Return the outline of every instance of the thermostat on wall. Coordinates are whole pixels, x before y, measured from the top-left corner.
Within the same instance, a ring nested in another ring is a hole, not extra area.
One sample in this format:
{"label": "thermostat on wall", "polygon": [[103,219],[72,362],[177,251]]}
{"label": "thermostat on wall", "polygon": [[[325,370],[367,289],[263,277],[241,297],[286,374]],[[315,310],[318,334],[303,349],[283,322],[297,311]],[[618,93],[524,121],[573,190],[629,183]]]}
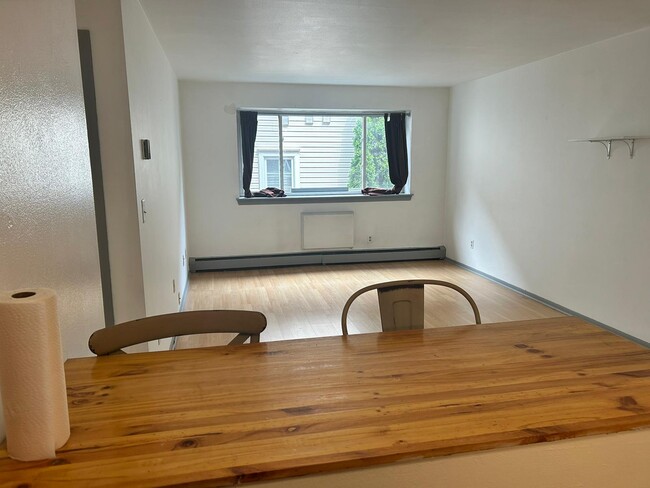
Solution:
{"label": "thermostat on wall", "polygon": [[142,155],[142,159],[146,160],[150,160],[151,158],[150,144],[150,140],[146,139],[141,139]]}

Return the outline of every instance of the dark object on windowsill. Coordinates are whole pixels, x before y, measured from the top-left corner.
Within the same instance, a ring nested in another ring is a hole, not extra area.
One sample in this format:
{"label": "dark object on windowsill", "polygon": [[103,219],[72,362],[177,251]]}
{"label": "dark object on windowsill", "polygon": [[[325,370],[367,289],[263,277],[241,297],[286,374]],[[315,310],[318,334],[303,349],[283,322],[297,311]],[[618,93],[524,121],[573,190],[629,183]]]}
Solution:
{"label": "dark object on windowsill", "polygon": [[252,192],[252,197],[286,197],[284,190],[272,187],[268,187],[256,192]]}
{"label": "dark object on windowsill", "polygon": [[361,193],[365,195],[372,196],[386,195],[395,194],[399,194],[402,188],[393,187],[392,189],[376,188],[368,187],[361,190]]}

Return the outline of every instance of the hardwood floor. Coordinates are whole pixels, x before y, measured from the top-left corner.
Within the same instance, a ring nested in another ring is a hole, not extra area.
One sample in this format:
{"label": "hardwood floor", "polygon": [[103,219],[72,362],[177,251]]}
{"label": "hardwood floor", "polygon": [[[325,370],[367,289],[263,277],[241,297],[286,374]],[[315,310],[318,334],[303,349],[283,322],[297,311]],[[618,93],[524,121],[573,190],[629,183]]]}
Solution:
{"label": "hardwood floor", "polygon": [[[266,314],[268,325],[260,340],[265,341],[336,335],[341,335],[340,317],[343,306],[352,293],[368,284],[393,280],[421,278],[446,280],[461,286],[470,293],[479,307],[483,323],[554,317],[564,315],[557,311],[446,261],[427,261],[296,267],[254,270],[195,273],[191,275],[185,310],[218,309],[233,309],[256,310]],[[425,295],[425,328],[431,328],[474,323],[471,307],[461,295],[449,289],[428,286]],[[368,292],[355,301],[350,310],[348,325],[351,334],[381,330],[376,294]],[[176,349],[226,344],[230,337],[202,335],[179,337]]]}

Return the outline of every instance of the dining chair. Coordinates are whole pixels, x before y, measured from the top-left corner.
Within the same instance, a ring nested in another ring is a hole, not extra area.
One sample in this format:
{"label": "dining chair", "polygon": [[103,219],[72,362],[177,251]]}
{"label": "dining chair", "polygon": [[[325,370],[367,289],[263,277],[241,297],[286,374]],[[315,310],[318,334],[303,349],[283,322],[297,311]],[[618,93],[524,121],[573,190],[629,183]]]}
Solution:
{"label": "dining chair", "polygon": [[476,324],[481,323],[479,310],[473,298],[462,288],[452,283],[439,280],[413,279],[378,283],[367,286],[354,293],[347,301],[343,309],[341,321],[343,335],[348,335],[347,318],[350,307],[359,296],[371,290],[377,290],[379,303],[382,331],[424,329],[424,285],[441,286],[455,290],[466,298],[473,310]]}
{"label": "dining chair", "polygon": [[98,356],[123,353],[122,348],[154,340],[176,336],[213,333],[235,333],[239,334],[228,344],[242,344],[250,338],[251,343],[259,342],[261,333],[265,330],[267,323],[265,315],[255,311],[231,310],[203,310],[173,313],[154,316],[139,319],[104,328],[96,331],[90,336],[88,344],[90,350]]}

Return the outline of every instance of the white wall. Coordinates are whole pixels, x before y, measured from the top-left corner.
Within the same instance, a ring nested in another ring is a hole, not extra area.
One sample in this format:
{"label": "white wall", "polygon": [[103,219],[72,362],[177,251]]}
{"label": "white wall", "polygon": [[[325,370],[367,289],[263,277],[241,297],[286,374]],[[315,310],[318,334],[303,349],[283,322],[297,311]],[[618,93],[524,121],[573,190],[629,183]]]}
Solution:
{"label": "white wall", "polygon": [[[619,142],[608,162],[600,144],[568,143],[568,139],[620,135],[650,135],[650,29],[645,29],[453,88],[450,115],[450,132],[445,243],[450,257],[632,335],[650,342],[650,325],[648,321],[650,262],[650,141],[639,141],[634,159],[629,160],[626,147]],[[475,250],[470,250],[470,240],[475,240]]]}
{"label": "white wall", "polygon": [[[134,0],[108,0],[101,2],[90,0],[77,0],[78,27],[90,31],[93,56],[104,185],[106,197],[109,252],[116,323],[145,316],[178,311],[178,294],[183,293],[187,282],[187,266],[182,263],[186,244],[183,201],[177,79],[138,1]],[[148,161],[141,160],[140,141],[143,137],[151,140],[153,159]],[[140,199],[146,199],[147,223],[140,222]],[[173,290],[172,280],[177,283]]]}
{"label": "white wall", "polygon": [[[122,0],[122,15],[132,138],[131,145],[135,167],[137,202],[145,198],[147,211],[146,224],[139,220],[146,309],[147,316],[179,311],[179,297],[187,284],[187,262],[183,263],[183,256],[186,246],[178,99],[178,84],[177,79],[138,0]],[[150,139],[152,160],[141,159],[140,139]],[[176,290],[171,286],[174,279],[176,283]]]}
{"label": "white wall", "polygon": [[145,301],[140,248],[139,219],[135,185],[134,158],[131,142],[131,128],[120,0],[76,0],[76,7],[78,28],[90,30],[102,166],[102,174],[104,187],[112,293],[115,322],[120,323],[145,316]]}
{"label": "white wall", "polygon": [[[449,89],[443,88],[403,88],[228,83],[180,81],[181,121],[184,154],[189,255],[195,257],[249,255],[301,251],[300,216],[301,211],[340,211],[351,210],[355,212],[355,248],[393,248],[435,246],[443,244],[443,213]],[[239,191],[239,167],[235,107],[340,109],[412,109],[411,189],[415,196],[411,201],[387,202],[265,205],[239,206],[236,201]],[[367,243],[367,235],[373,235],[372,245]]]}
{"label": "white wall", "polygon": [[[23,0],[0,3],[0,156],[0,288],[9,290],[24,287],[50,287],[57,291],[64,352],[66,357],[89,355],[87,340],[90,334],[104,323],[91,177],[82,91],[74,4],[73,0]],[[4,428],[0,419],[0,438],[4,437]]]}

